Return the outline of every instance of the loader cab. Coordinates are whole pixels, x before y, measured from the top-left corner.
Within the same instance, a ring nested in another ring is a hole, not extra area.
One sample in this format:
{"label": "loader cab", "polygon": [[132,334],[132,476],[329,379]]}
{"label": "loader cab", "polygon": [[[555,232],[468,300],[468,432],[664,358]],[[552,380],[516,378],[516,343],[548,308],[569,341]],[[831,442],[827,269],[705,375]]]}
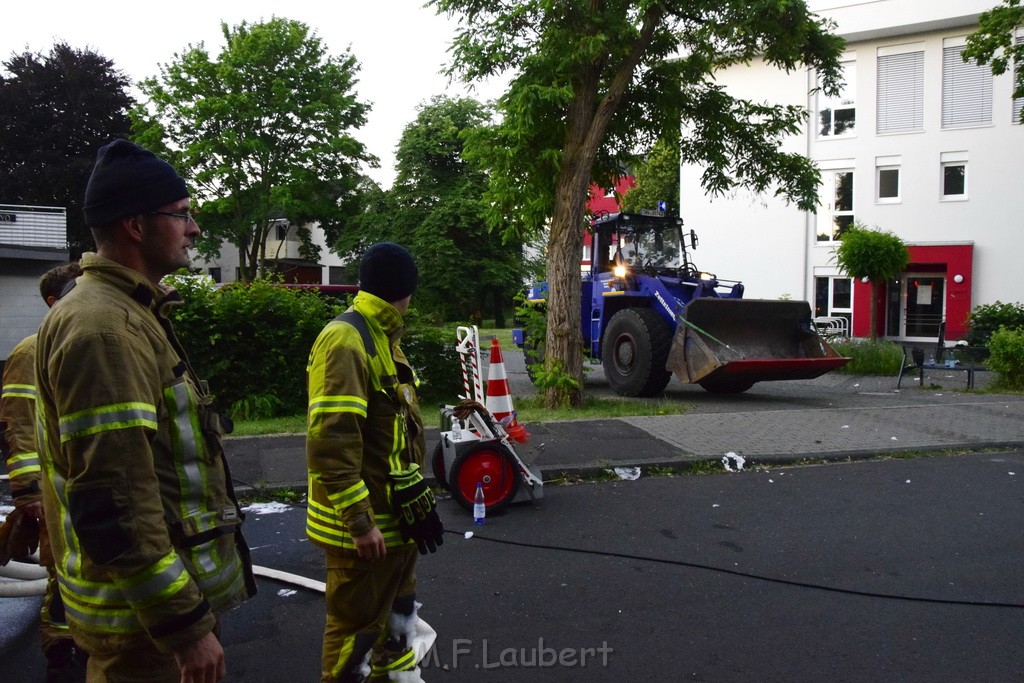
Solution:
{"label": "loader cab", "polygon": [[631,274],[640,274],[681,278],[700,278],[700,273],[690,260],[689,251],[697,246],[697,238],[694,231],[684,232],[682,219],[638,214],[618,213],[602,217],[594,221],[591,228],[594,243],[591,277],[596,280],[616,276],[621,278]]}

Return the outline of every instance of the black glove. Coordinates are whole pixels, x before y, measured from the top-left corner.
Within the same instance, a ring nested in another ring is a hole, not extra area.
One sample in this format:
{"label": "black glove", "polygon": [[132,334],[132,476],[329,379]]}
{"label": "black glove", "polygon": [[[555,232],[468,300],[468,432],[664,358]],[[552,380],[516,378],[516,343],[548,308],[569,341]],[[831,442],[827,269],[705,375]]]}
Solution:
{"label": "black glove", "polygon": [[392,481],[392,503],[399,522],[400,531],[404,541],[414,540],[421,554],[434,553],[443,543],[443,525],[437,513],[435,498],[420,473],[418,464],[412,464],[408,470],[392,472],[389,475]]}

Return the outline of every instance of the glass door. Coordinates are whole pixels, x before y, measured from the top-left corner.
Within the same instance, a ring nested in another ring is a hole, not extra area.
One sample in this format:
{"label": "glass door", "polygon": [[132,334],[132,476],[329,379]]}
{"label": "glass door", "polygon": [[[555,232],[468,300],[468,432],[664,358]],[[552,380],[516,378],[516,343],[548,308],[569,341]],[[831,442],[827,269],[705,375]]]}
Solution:
{"label": "glass door", "polygon": [[903,336],[908,339],[924,339],[933,340],[937,339],[939,324],[943,321],[945,300],[944,291],[945,277],[932,274],[922,275],[907,274],[903,278],[902,284],[903,318]]}

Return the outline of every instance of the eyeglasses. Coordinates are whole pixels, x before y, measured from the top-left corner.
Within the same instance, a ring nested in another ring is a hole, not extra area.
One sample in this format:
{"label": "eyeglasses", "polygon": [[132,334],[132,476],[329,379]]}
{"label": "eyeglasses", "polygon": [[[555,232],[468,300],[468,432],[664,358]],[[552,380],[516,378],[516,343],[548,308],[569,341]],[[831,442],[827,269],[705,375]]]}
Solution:
{"label": "eyeglasses", "polygon": [[175,212],[157,211],[155,210],[148,213],[152,215],[161,215],[176,218],[181,220],[186,224],[190,221],[196,221],[193,215],[190,211],[180,212]]}

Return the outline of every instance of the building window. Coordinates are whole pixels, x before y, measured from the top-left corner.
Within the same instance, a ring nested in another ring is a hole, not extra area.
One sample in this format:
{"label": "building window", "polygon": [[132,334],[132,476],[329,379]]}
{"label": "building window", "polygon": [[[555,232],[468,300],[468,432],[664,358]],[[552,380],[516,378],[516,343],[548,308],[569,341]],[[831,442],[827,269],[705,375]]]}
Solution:
{"label": "building window", "polygon": [[222,280],[222,271],[220,267],[210,267],[208,270],[210,278],[216,283],[220,283]]}
{"label": "building window", "polygon": [[346,269],[342,266],[328,266],[328,284],[334,285],[347,284],[345,280],[345,275]]}
{"label": "building window", "polygon": [[842,75],[844,82],[841,92],[835,96],[828,96],[819,89],[817,94],[819,129],[819,137],[847,136],[854,134],[855,130],[856,111],[855,104],[856,80],[855,62],[847,61],[842,64]]}
{"label": "building window", "polygon": [[942,121],[942,128],[953,128],[969,126],[987,125],[992,123],[992,92],[993,78],[989,67],[979,65],[973,62],[964,62],[961,55],[964,47],[964,39],[944,40],[943,57]]}
{"label": "building window", "polygon": [[880,49],[877,58],[877,133],[882,134],[921,131],[924,126],[924,51],[919,49],[911,50],[901,46]]}
{"label": "building window", "polygon": [[894,168],[878,168],[878,199],[881,201],[898,201],[900,197],[899,172],[899,167]]}
{"label": "building window", "polygon": [[967,200],[967,152],[945,152],[940,155],[941,171],[941,195],[943,200]]}
{"label": "building window", "polygon": [[962,198],[966,197],[966,164],[962,162],[944,163],[942,167],[943,181],[943,198]]}
{"label": "building window", "polygon": [[848,277],[820,277],[815,277],[815,317],[845,317],[849,323],[852,318],[852,279]]}
{"label": "building window", "polygon": [[901,156],[887,156],[885,157],[876,157],[876,200],[880,203],[898,203],[900,199],[900,178]]}
{"label": "building window", "polygon": [[276,231],[276,239],[279,241],[286,241],[288,237],[290,226],[287,222],[282,222],[275,225]]}
{"label": "building window", "polygon": [[853,170],[839,170],[824,173],[825,185],[831,195],[825,198],[830,216],[824,229],[819,229],[817,236],[817,241],[831,241],[838,240],[854,224],[853,198],[854,184]]}

